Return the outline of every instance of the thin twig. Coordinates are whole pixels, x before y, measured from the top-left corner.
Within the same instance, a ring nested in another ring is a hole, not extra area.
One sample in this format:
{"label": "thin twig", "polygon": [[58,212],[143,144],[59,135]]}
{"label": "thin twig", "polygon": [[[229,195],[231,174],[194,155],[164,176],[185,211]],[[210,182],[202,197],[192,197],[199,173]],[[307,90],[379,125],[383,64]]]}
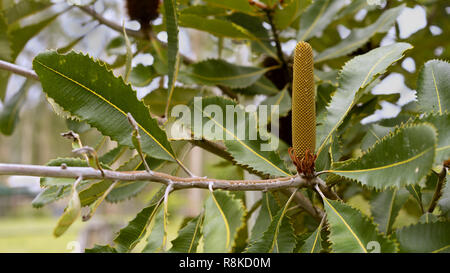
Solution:
{"label": "thin twig", "polygon": [[249,180],[234,180],[212,179],[199,177],[189,178],[178,177],[154,171],[152,175],[145,171],[128,171],[122,172],[118,171],[104,170],[104,178],[100,171],[90,167],[50,166],[15,164],[4,164],[0,163],[0,175],[20,175],[42,177],[76,178],[82,175],[84,180],[94,180],[99,179],[127,181],[143,181],[160,183],[168,185],[172,183],[174,189],[199,188],[203,188],[208,189],[211,185],[216,189],[220,189],[232,191],[260,191],[284,189],[294,187],[307,187],[312,182],[298,176],[284,177],[271,179]]}
{"label": "thin twig", "polygon": [[39,81],[39,79],[37,75],[33,70],[27,69],[23,67],[4,61],[0,60],[0,69],[12,72],[13,73],[23,76],[27,78],[32,79]]}
{"label": "thin twig", "polygon": [[428,211],[429,213],[433,213],[434,210],[438,202],[438,201],[442,195],[442,188],[443,188],[446,176],[446,169],[444,166],[442,170],[438,175],[438,180],[433,197],[430,203],[430,205]]}

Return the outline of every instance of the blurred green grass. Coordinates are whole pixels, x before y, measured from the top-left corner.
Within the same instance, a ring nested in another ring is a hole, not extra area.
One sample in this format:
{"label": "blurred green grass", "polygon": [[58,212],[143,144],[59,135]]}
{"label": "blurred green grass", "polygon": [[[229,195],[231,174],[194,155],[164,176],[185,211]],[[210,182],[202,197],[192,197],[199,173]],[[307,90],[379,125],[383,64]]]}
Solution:
{"label": "blurred green grass", "polygon": [[72,251],[67,248],[69,242],[78,240],[77,236],[83,225],[80,221],[75,222],[67,232],[61,238],[55,238],[52,233],[58,219],[51,217],[25,218],[17,218],[0,218],[0,253],[67,253]]}

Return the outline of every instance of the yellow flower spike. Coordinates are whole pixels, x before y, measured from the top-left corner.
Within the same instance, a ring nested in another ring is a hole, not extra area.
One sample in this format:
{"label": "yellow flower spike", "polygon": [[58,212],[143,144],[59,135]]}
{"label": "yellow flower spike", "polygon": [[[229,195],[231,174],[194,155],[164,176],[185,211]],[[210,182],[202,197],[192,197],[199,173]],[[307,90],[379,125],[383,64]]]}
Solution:
{"label": "yellow flower spike", "polygon": [[292,134],[293,148],[297,157],[301,159],[305,156],[306,150],[313,154],[315,150],[316,134],[316,121],[315,98],[314,73],[313,62],[313,54],[311,46],[306,42],[302,41],[297,44],[294,54],[293,75],[292,102]]}

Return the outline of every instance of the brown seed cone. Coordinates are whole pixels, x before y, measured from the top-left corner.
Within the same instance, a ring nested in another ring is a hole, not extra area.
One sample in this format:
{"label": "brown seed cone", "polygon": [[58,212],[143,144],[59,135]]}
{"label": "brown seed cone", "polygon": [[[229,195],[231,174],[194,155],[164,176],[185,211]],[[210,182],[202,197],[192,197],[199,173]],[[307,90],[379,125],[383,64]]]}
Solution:
{"label": "brown seed cone", "polygon": [[150,27],[150,22],[155,19],[159,16],[159,10],[160,0],[127,0],[126,3],[128,14],[131,20],[135,20],[139,22],[142,30],[148,30]]}
{"label": "brown seed cone", "polygon": [[315,150],[316,132],[315,92],[314,79],[313,54],[311,46],[306,42],[301,41],[297,45],[294,53],[293,76],[292,99],[292,140],[295,153],[300,159],[304,157],[307,150],[313,154]]}

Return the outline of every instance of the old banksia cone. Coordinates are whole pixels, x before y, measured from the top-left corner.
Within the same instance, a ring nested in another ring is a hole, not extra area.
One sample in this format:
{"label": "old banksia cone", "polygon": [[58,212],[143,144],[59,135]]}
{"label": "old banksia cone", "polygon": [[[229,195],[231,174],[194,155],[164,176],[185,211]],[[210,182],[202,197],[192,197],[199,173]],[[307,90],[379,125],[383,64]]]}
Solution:
{"label": "old banksia cone", "polygon": [[147,31],[150,27],[150,22],[157,18],[159,15],[159,10],[160,0],[127,0],[126,3],[128,14],[131,20],[135,20],[139,22],[143,31]]}
{"label": "old banksia cone", "polygon": [[294,54],[293,75],[292,100],[292,136],[293,148],[297,157],[301,159],[305,156],[306,150],[313,154],[315,149],[316,129],[315,96],[313,62],[313,54],[311,46],[307,43],[302,41],[297,44]]}

